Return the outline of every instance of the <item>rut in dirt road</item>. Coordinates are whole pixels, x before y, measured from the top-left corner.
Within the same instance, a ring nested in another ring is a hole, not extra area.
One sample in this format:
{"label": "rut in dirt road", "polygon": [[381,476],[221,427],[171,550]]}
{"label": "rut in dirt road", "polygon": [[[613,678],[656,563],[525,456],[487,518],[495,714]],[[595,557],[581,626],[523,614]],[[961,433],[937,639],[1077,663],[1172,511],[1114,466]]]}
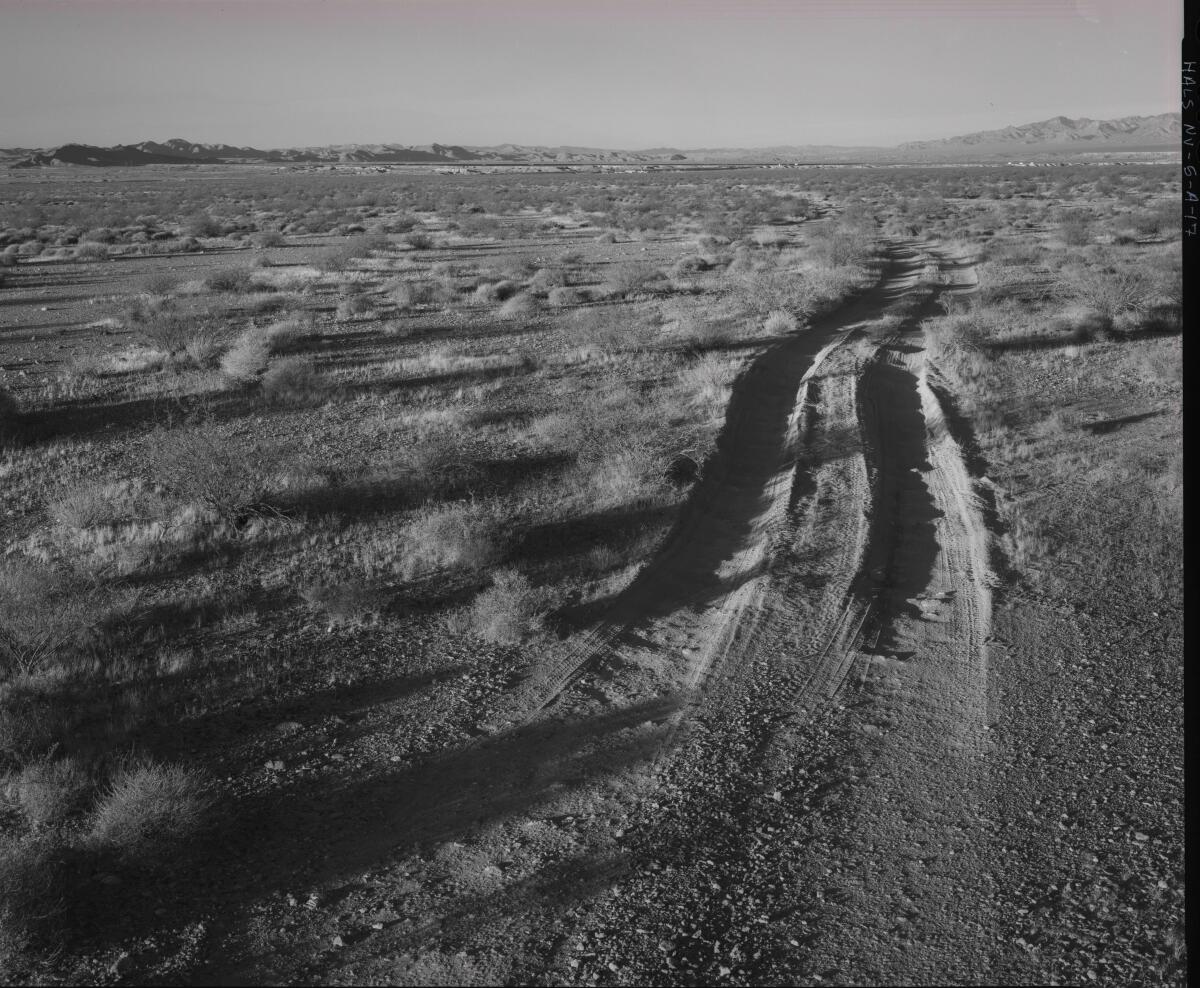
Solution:
{"label": "rut in dirt road", "polygon": [[850,341],[812,378],[785,553],[769,574],[731,661],[714,663],[702,694],[694,699],[677,744],[664,753],[657,790],[668,802],[637,851],[658,870],[631,880],[621,896],[595,910],[596,943],[604,945],[621,930],[646,930],[644,938],[625,936],[623,951],[598,951],[598,961],[619,966],[623,983],[798,982],[886,983],[987,980],[991,899],[989,831],[980,809],[986,804],[985,730],[986,636],[990,609],[987,536],[961,453],[948,431],[928,379],[920,320],[937,309],[928,298],[889,339]]}
{"label": "rut in dirt road", "polygon": [[912,249],[894,247],[889,250],[889,270],[881,283],[811,328],[768,349],[737,379],[717,451],[689,500],[665,548],[613,603],[606,617],[514,694],[514,719],[526,719],[553,702],[589,664],[606,655],[619,664],[637,664],[647,675],[645,694],[695,688],[716,657],[728,649],[741,617],[755,597],[757,579],[766,572],[772,542],[785,521],[795,479],[807,383],[852,327],[874,317],[916,284],[922,256]]}

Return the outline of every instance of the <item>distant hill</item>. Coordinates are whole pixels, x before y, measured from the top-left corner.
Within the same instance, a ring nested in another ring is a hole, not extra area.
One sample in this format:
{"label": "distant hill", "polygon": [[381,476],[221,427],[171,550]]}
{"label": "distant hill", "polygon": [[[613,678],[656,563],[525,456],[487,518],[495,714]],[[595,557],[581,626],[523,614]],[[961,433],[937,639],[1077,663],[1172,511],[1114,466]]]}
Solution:
{"label": "distant hill", "polygon": [[619,150],[569,146],[533,146],[510,144],[492,146],[372,144],[351,144],[263,150],[252,147],[198,143],[181,139],[104,147],[73,143],[50,149],[0,149],[0,163],[22,168],[53,166],[130,166],[156,164],[268,164],[277,163],[358,164],[420,164],[458,166],[478,164],[601,165],[676,163],[884,162],[961,157],[977,159],[1029,151],[1167,149],[1179,148],[1182,120],[1177,112],[1150,116],[1135,116],[1109,120],[1075,119],[1059,116],[1045,121],[941,139],[903,143],[893,148],[816,145],[785,145],[762,148],[718,148],[686,149],[661,147],[639,150]]}
{"label": "distant hill", "polygon": [[904,151],[975,149],[986,146],[1003,147],[1075,147],[1091,146],[1100,148],[1178,146],[1181,135],[1181,119],[1179,113],[1166,113],[1152,116],[1131,116],[1111,120],[1075,119],[1059,116],[1044,121],[935,140],[902,143],[897,149]]}

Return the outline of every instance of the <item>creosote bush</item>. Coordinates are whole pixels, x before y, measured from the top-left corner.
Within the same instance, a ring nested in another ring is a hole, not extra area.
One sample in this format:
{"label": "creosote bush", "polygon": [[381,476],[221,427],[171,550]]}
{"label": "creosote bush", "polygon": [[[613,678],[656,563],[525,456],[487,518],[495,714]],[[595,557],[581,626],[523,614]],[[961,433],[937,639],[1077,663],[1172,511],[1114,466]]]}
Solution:
{"label": "creosote bush", "polygon": [[295,451],[281,444],[222,434],[215,426],[206,425],[187,429],[159,429],[145,439],[144,474],[185,505],[198,505],[212,512],[222,521],[235,524],[250,516],[271,512],[269,496],[297,462]]}

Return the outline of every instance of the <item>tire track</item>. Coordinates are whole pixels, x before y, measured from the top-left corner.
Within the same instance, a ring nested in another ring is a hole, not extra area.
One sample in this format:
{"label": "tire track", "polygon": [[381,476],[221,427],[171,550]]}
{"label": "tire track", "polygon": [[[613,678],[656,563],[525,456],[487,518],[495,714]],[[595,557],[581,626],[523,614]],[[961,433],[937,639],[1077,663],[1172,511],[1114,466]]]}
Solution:
{"label": "tire track", "polygon": [[637,667],[648,675],[645,690],[688,695],[698,691],[709,670],[727,659],[738,636],[741,619],[759,597],[774,542],[785,525],[794,487],[809,381],[852,328],[876,316],[914,285],[921,257],[910,249],[891,247],[888,272],[880,284],[813,327],[766,350],[737,380],[715,457],[688,502],[664,549],[614,602],[606,616],[537,671],[509,697],[508,711],[492,730],[528,721],[555,702],[586,670],[609,658],[619,667]]}

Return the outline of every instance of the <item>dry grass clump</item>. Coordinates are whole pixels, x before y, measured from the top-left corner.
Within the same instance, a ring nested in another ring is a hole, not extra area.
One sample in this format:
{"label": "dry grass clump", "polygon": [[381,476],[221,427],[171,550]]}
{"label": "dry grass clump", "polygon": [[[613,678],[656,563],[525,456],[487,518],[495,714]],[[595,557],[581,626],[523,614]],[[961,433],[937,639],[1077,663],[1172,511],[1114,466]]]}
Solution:
{"label": "dry grass clump", "polygon": [[515,569],[505,568],[492,573],[492,586],[478,595],[465,616],[465,628],[489,641],[514,644],[541,630],[544,615],[550,608],[550,594],[547,589],[533,587],[526,576]]}
{"label": "dry grass clump", "polygon": [[566,488],[573,498],[588,505],[590,510],[608,507],[651,504],[667,493],[660,450],[632,432],[623,438],[625,444],[619,448],[598,444],[596,448],[584,452],[575,468],[565,478]]}
{"label": "dry grass clump", "polygon": [[583,295],[578,289],[566,286],[552,288],[548,294],[548,301],[551,306],[559,308],[580,305],[584,300]]}
{"label": "dry grass clump", "polygon": [[74,759],[69,757],[57,760],[44,757],[25,765],[11,785],[17,803],[32,826],[36,828],[58,825],[82,810],[94,787],[91,775]]}
{"label": "dry grass clump", "polygon": [[597,347],[605,351],[634,350],[644,348],[654,340],[656,331],[649,321],[631,312],[616,307],[582,308],[571,316],[570,335],[584,344]]}
{"label": "dry grass clump", "polygon": [[680,372],[679,377],[682,387],[691,394],[691,402],[705,417],[714,418],[723,416],[732,392],[732,384],[737,372],[736,364],[728,359],[709,354],[685,366]]}
{"label": "dry grass clump", "polygon": [[47,507],[47,514],[54,527],[71,531],[128,524],[162,516],[163,500],[140,481],[120,481],[107,483],[86,483],[50,502]]}
{"label": "dry grass clump", "polygon": [[498,311],[500,318],[508,320],[534,317],[539,311],[540,307],[535,297],[527,293],[520,293],[510,298],[501,305]]}
{"label": "dry grass clump", "polygon": [[142,863],[162,858],[199,833],[214,800],[210,785],[198,771],[178,765],[135,762],[118,771],[101,797],[94,812],[89,836],[95,845],[117,856]]}
{"label": "dry grass clump", "polygon": [[300,407],[318,403],[327,397],[329,390],[328,380],[314,368],[311,362],[301,357],[289,357],[271,366],[263,375],[260,382],[264,397],[270,404],[288,407]]}
{"label": "dry grass clump", "polygon": [[273,355],[286,353],[299,347],[315,335],[315,323],[310,315],[292,315],[269,324],[262,330],[261,335],[265,340],[269,353]]}
{"label": "dry grass clump", "polygon": [[434,238],[430,234],[420,231],[414,231],[405,235],[402,239],[408,246],[415,250],[427,250],[433,248],[435,244]]}
{"label": "dry grass clump", "polygon": [[448,569],[481,569],[494,563],[502,553],[504,542],[500,517],[490,505],[470,501],[432,506],[421,510],[404,526],[403,537],[405,548],[402,569],[403,578],[410,580]]}
{"label": "dry grass clump", "polygon": [[663,306],[662,314],[664,336],[676,344],[689,349],[702,350],[728,344],[738,336],[737,320],[732,313],[692,300],[677,300]]}
{"label": "dry grass clump", "polygon": [[529,280],[526,287],[529,292],[538,295],[545,296],[554,288],[568,286],[568,280],[566,271],[560,267],[539,268]]}
{"label": "dry grass clump", "polygon": [[520,287],[517,282],[509,279],[494,282],[483,282],[476,287],[472,296],[474,302],[484,304],[492,304],[510,299],[520,291]]}
{"label": "dry grass clump", "polygon": [[272,345],[268,334],[258,327],[251,325],[238,336],[234,343],[220,360],[221,371],[234,382],[245,384],[257,380],[266,370],[272,350]]}
{"label": "dry grass clump", "polygon": [[764,331],[771,335],[782,335],[796,332],[798,328],[798,322],[792,314],[784,310],[776,310],[769,312],[764,322]]}
{"label": "dry grass clump", "polygon": [[338,302],[335,317],[339,322],[353,321],[372,318],[376,312],[374,300],[370,296],[363,294],[355,294]]}
{"label": "dry grass clump", "polygon": [[354,626],[366,624],[379,617],[386,604],[386,596],[375,583],[367,579],[342,577],[336,580],[323,580],[312,583],[301,589],[300,596],[312,607],[327,617],[330,627],[345,625]]}
{"label": "dry grass clump", "polygon": [[653,265],[647,262],[635,261],[624,261],[613,266],[605,278],[604,289],[606,294],[624,299],[639,292],[649,290],[652,285],[663,280],[663,273]]}
{"label": "dry grass clump", "polygon": [[211,366],[220,351],[220,331],[216,322],[207,315],[181,311],[172,299],[155,295],[143,295],[135,299],[124,311],[121,321],[135,332],[146,345],[170,359],[184,359],[198,367]]}
{"label": "dry grass clump", "polygon": [[538,365],[538,359],[532,353],[515,351],[477,355],[462,353],[449,346],[441,346],[428,351],[419,356],[392,361],[384,366],[384,372],[399,374],[407,378],[419,378],[504,370],[515,372],[534,370]]}

